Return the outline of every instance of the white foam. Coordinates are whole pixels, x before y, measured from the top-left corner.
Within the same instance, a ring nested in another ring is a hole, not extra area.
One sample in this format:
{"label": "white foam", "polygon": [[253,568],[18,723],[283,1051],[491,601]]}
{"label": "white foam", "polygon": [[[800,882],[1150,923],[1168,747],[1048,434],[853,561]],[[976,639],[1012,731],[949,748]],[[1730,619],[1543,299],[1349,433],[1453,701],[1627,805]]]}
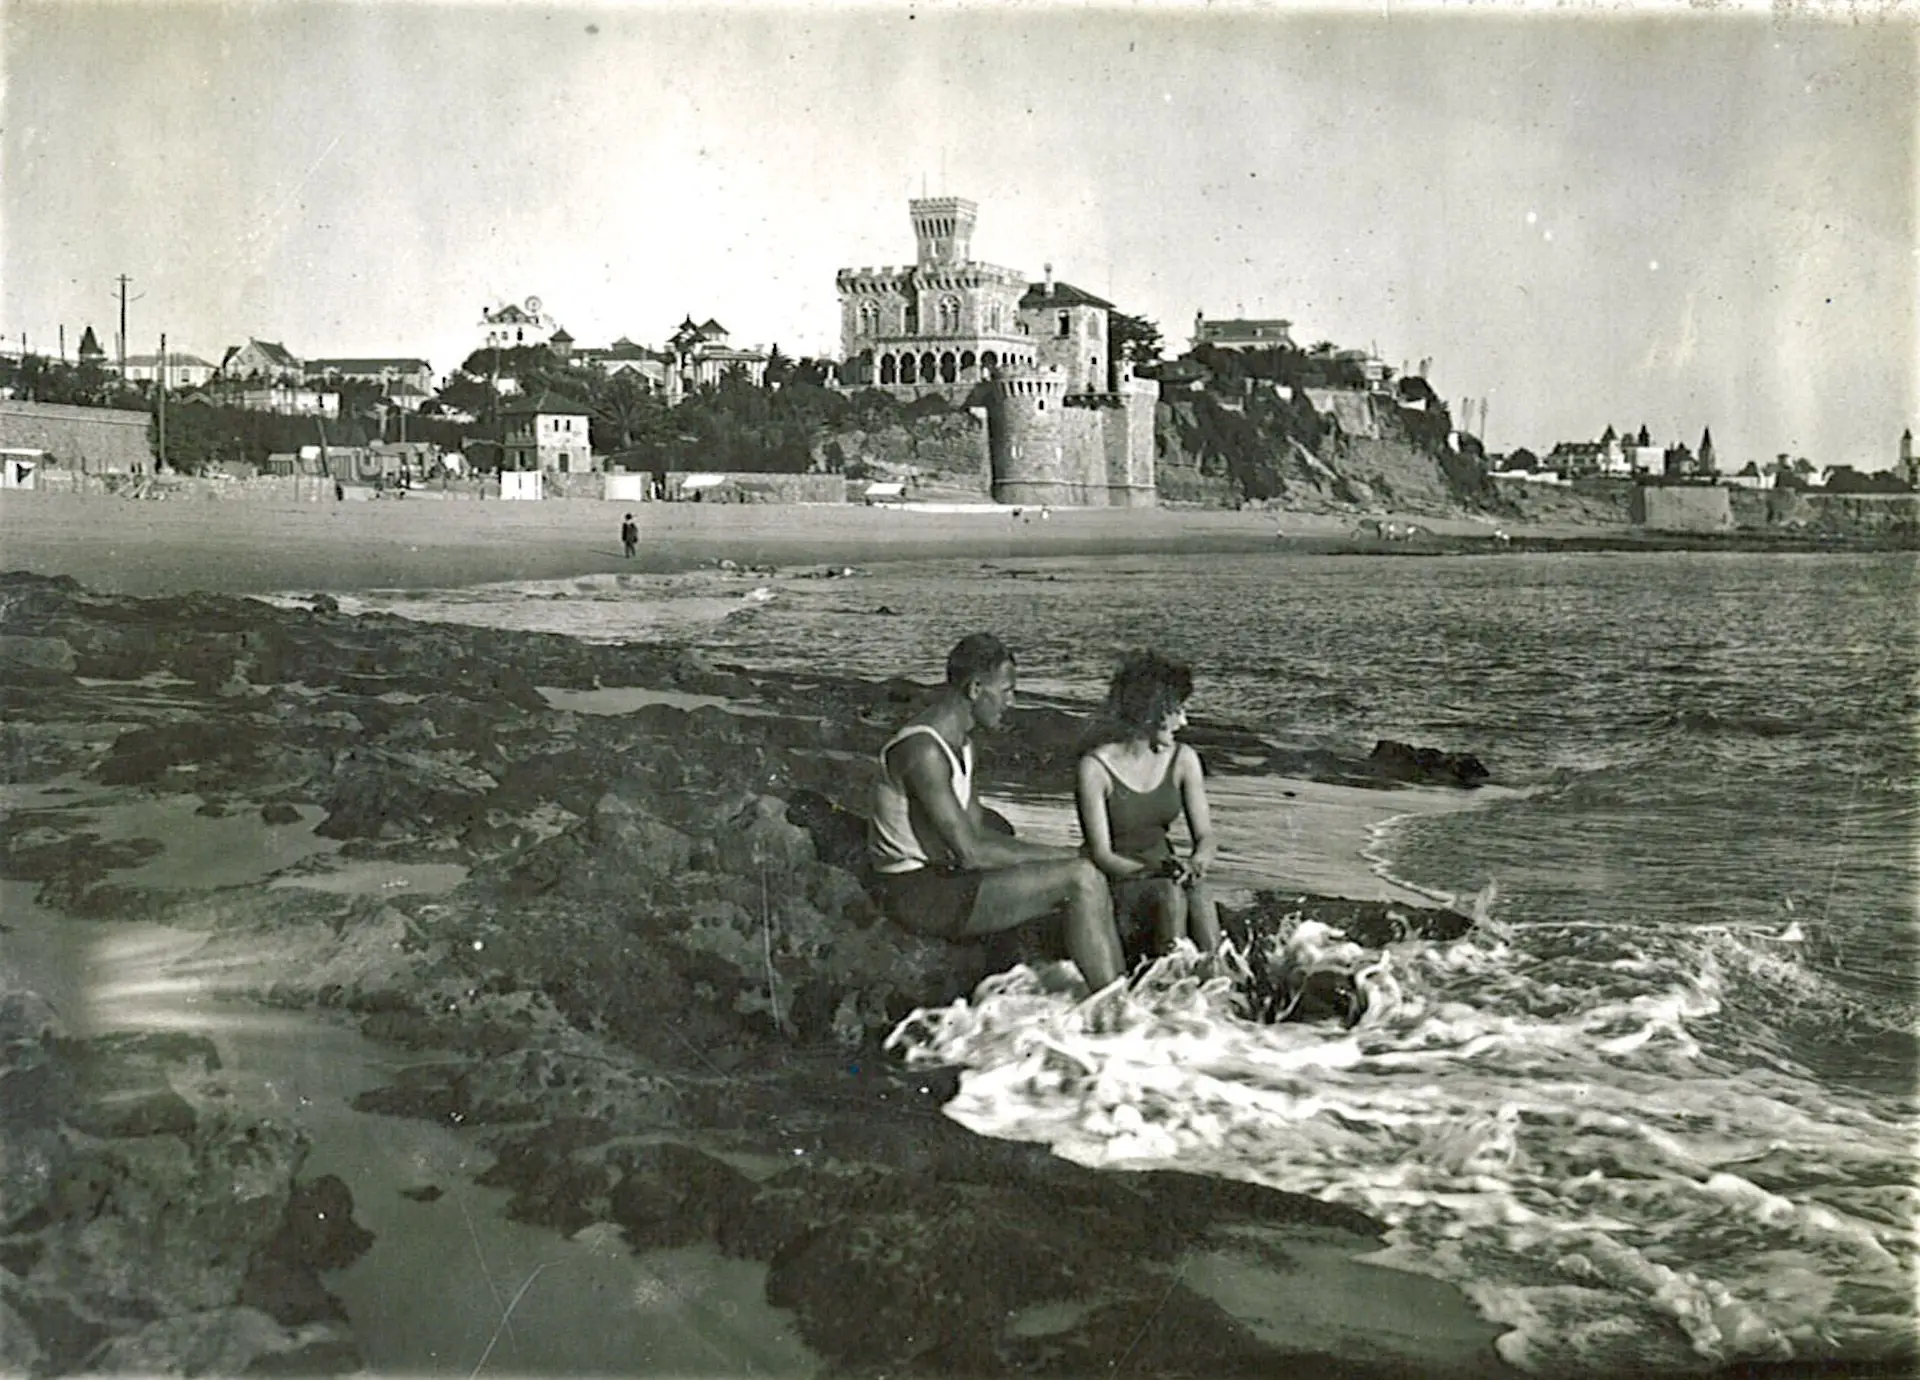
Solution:
{"label": "white foam", "polygon": [[1136,985],[1081,999],[1057,974],[1018,969],[985,982],[971,1000],[909,1018],[892,1038],[911,1057],[967,1069],[947,1114],[981,1133],[1045,1142],[1081,1164],[1133,1168],[1169,1167],[1259,1182],[1362,1208],[1388,1228],[1384,1263],[1454,1281],[1506,1332],[1500,1351],[1513,1364],[1533,1368],[1682,1368],[1705,1360],[1868,1353],[1910,1341],[1916,1252],[1910,1209],[1912,1126],[1787,1066],[1752,1066],[1715,1050],[1728,978],[1713,953],[1779,946],[1780,935],[1671,937],[1676,954],[1626,970],[1489,926],[1452,945],[1408,943],[1368,952],[1322,925],[1301,922],[1282,935],[1274,963],[1285,971],[1338,968],[1367,987],[1367,1013],[1353,1030],[1251,1025],[1238,1018],[1231,984],[1189,951],[1164,961]]}

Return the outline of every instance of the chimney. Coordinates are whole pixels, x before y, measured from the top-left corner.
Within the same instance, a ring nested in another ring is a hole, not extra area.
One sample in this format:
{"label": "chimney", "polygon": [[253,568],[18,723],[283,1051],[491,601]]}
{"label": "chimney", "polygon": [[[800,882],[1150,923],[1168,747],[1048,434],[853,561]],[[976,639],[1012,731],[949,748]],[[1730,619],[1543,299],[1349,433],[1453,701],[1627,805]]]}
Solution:
{"label": "chimney", "polygon": [[1053,269],[1051,262],[1046,262],[1044,266],[1045,277],[1044,282],[1044,289],[1046,297],[1051,298],[1054,290]]}

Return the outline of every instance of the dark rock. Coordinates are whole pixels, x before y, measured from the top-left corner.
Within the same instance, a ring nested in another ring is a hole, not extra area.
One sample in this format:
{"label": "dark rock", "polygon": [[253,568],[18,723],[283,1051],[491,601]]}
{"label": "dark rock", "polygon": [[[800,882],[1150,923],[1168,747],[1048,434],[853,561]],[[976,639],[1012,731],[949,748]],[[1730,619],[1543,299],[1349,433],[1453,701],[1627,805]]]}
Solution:
{"label": "dark rock", "polygon": [[269,801],[260,806],[260,815],[264,823],[272,825],[298,824],[301,820],[300,811],[292,804],[285,801]]}
{"label": "dark rock", "polygon": [[624,1172],[609,1197],[609,1216],[620,1225],[634,1250],[669,1248],[717,1238],[722,1222],[748,1204],[756,1191],[752,1180],[728,1164],[692,1148],[672,1143],[624,1147],[609,1157]]}
{"label": "dark rock", "polygon": [[372,1244],[375,1236],[354,1221],[352,1192],[341,1178],[330,1174],[296,1184],[289,1197],[279,1233],[268,1251],[290,1261],[322,1270],[341,1269],[360,1258]]}
{"label": "dark rock", "polygon": [[1489,770],[1472,753],[1451,753],[1432,748],[1413,746],[1392,740],[1378,740],[1368,759],[1369,767],[1378,775],[1396,781],[1424,784],[1444,784],[1470,788],[1490,780]]}
{"label": "dark rock", "polygon": [[27,686],[57,686],[71,683],[78,664],[74,647],[62,638],[6,635],[0,633],[0,680],[9,684]]}
{"label": "dark rock", "polygon": [[569,1236],[592,1222],[611,1217],[609,1196],[618,1170],[603,1159],[582,1157],[577,1151],[604,1143],[613,1133],[606,1124],[585,1119],[563,1119],[507,1139],[496,1145],[496,1162],[476,1179],[484,1186],[512,1189],[506,1213],[516,1221],[552,1227]]}
{"label": "dark rock", "polygon": [[400,1195],[412,1201],[426,1203],[437,1201],[445,1193],[438,1185],[424,1185],[412,1188],[400,1189]]}
{"label": "dark rock", "polygon": [[334,614],[339,612],[339,602],[332,596],[325,593],[316,593],[308,597],[309,606],[317,613]]}
{"label": "dark rock", "polygon": [[227,718],[220,721],[188,721],[134,729],[119,736],[95,775],[106,785],[142,785],[158,783],[173,768],[191,764],[199,769],[195,785],[249,785],[258,769],[263,733],[257,724]]}

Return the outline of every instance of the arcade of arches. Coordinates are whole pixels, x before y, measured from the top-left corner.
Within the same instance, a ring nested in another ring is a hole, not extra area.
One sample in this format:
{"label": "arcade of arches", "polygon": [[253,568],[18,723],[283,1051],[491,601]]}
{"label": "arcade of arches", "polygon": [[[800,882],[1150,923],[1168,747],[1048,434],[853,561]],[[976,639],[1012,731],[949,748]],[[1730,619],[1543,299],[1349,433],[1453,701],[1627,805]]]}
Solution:
{"label": "arcade of arches", "polygon": [[977,356],[972,349],[935,351],[908,349],[882,351],[873,357],[873,377],[879,385],[893,385],[975,383],[989,378],[993,369],[1001,365],[1033,367],[1036,361],[1032,352],[983,350]]}

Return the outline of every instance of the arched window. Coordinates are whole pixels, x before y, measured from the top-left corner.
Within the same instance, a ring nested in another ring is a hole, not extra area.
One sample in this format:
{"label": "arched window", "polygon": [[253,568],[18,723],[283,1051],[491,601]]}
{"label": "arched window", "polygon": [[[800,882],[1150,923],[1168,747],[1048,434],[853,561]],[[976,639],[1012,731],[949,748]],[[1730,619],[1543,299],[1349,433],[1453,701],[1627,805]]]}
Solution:
{"label": "arched window", "polygon": [[951,295],[941,296],[937,304],[938,331],[942,334],[956,334],[960,327],[960,300],[956,297]]}
{"label": "arched window", "polygon": [[878,306],[871,302],[862,302],[858,309],[858,334],[870,337],[878,333]]}
{"label": "arched window", "polygon": [[975,354],[969,350],[961,353],[959,363],[962,370],[971,370],[976,364]]}
{"label": "arched window", "polygon": [[935,379],[938,367],[938,360],[932,351],[925,351],[920,358],[920,375],[923,381],[932,383]]}
{"label": "arched window", "polygon": [[943,382],[952,383],[957,380],[957,364],[954,352],[948,351],[941,356],[940,363],[940,376]]}
{"label": "arched window", "polygon": [[903,384],[914,384],[917,380],[917,371],[916,358],[911,353],[900,356],[899,375],[899,382]]}
{"label": "arched window", "polygon": [[999,302],[993,302],[989,304],[987,315],[987,329],[992,332],[998,332],[1001,328],[1001,311]]}
{"label": "arched window", "polygon": [[879,382],[884,385],[894,384],[897,380],[896,358],[891,353],[881,356]]}
{"label": "arched window", "polygon": [[910,335],[918,334],[919,329],[919,323],[917,303],[910,300],[903,306],[903,334]]}
{"label": "arched window", "polygon": [[986,370],[992,370],[998,363],[998,357],[994,351],[989,350],[982,352],[980,359],[981,367]]}

